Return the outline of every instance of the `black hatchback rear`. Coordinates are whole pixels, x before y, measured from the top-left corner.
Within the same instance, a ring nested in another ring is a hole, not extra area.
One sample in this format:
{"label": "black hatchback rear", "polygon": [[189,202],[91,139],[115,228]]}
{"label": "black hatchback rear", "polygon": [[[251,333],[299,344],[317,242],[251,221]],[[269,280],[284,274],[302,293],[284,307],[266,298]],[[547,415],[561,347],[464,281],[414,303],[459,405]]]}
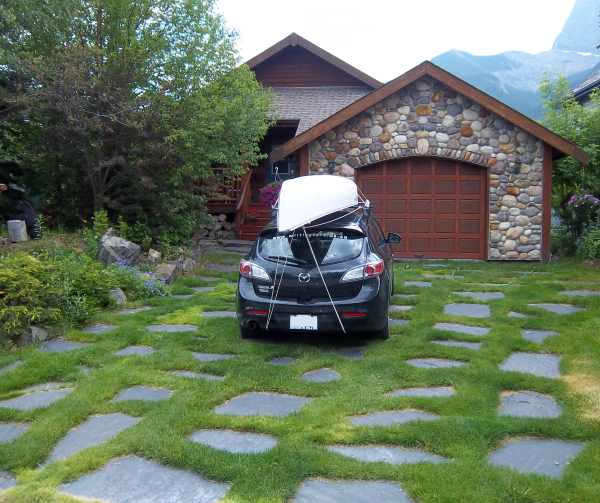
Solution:
{"label": "black hatchback rear", "polygon": [[373,215],[368,210],[360,209],[331,215],[304,228],[285,234],[278,233],[276,222],[271,222],[260,234],[247,257],[241,261],[238,294],[238,315],[242,337],[256,336],[265,331],[303,331],[334,333],[369,332],[381,338],[388,338],[388,307],[393,288],[393,267],[390,243],[399,241],[399,236],[391,233],[386,239]]}

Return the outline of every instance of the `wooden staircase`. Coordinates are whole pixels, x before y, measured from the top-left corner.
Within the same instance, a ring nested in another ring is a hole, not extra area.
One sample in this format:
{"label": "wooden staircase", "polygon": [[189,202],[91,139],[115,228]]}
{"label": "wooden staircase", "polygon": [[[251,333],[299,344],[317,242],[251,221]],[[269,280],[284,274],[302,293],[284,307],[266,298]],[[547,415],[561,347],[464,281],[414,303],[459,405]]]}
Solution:
{"label": "wooden staircase", "polygon": [[254,240],[267,223],[271,220],[271,210],[263,205],[251,203],[247,205],[243,221],[241,223],[238,230],[238,238],[242,240]]}

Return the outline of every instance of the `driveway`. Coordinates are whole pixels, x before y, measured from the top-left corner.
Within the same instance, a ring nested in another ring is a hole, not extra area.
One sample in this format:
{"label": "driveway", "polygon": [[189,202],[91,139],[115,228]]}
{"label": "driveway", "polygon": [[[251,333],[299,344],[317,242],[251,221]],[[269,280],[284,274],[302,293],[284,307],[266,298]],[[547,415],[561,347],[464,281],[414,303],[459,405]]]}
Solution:
{"label": "driveway", "polygon": [[69,501],[71,497],[116,502],[374,502],[596,502],[600,488],[600,270],[573,264],[505,264],[466,262],[397,263],[391,339],[384,341],[355,338],[277,335],[242,342],[234,314],[236,256],[219,255],[196,276],[179,280],[170,297],[102,314],[89,326],[36,348],[0,353],[0,501]]}

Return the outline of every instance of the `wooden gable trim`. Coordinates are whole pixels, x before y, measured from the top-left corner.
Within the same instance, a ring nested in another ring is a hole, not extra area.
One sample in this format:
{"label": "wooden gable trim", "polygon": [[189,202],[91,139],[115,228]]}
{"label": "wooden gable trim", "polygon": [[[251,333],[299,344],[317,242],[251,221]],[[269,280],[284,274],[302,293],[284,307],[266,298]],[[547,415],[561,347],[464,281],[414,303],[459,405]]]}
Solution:
{"label": "wooden gable trim", "polygon": [[283,158],[355,116],[382,101],[389,96],[425,76],[431,77],[441,82],[450,88],[484,107],[493,113],[513,124],[552,147],[560,155],[569,155],[586,165],[589,161],[589,157],[582,149],[533,120],[448,72],[430,62],[426,61],[327,118],[284,144],[274,155],[276,160]]}
{"label": "wooden gable trim", "polygon": [[244,63],[251,69],[253,69],[287,47],[301,47],[330,64],[355,78],[369,87],[373,89],[380,88],[383,84],[372,77],[361,71],[307,40],[295,33],[292,33],[285,38],[251,59]]}

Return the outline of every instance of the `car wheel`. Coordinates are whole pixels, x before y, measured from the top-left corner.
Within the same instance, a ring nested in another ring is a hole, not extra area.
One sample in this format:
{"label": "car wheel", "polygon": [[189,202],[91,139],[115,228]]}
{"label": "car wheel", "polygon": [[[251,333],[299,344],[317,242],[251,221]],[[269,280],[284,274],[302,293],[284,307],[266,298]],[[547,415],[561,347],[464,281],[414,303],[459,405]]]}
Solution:
{"label": "car wheel", "polygon": [[384,328],[374,333],[375,338],[383,340],[385,340],[389,339],[389,323],[388,318],[386,318],[386,322]]}
{"label": "car wheel", "polygon": [[240,334],[242,339],[248,339],[257,337],[259,335],[259,331],[255,329],[251,329],[246,326],[240,326]]}

